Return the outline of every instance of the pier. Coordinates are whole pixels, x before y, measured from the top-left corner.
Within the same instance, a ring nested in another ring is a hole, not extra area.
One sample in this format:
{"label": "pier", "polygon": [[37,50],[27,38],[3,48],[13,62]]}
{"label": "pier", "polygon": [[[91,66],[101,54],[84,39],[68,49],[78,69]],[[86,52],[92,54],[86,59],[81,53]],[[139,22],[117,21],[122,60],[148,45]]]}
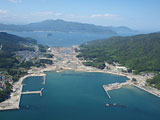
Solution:
{"label": "pier", "polygon": [[119,89],[126,85],[130,85],[131,84],[130,81],[127,81],[123,83],[114,83],[106,85],[103,85],[103,87],[109,99],[111,99],[111,96],[110,96],[108,91],[115,90],[115,89]]}
{"label": "pier", "polygon": [[46,73],[43,77],[43,84],[47,83],[46,82]]}
{"label": "pier", "polygon": [[107,90],[106,91],[107,95],[110,100],[111,98],[111,96],[109,94]]}
{"label": "pier", "polygon": [[20,93],[22,94],[40,94],[41,97],[42,95],[42,91],[45,89],[43,88],[39,91],[30,91]]}
{"label": "pier", "polygon": [[25,78],[33,76],[38,76],[43,77],[43,81],[42,84],[45,84],[46,82],[46,74],[44,73],[36,73],[38,74],[34,73],[36,74],[32,74],[25,76]]}
{"label": "pier", "polygon": [[111,97],[109,93],[108,92],[108,88],[107,90],[105,85],[103,85],[103,87],[109,99],[111,99]]}

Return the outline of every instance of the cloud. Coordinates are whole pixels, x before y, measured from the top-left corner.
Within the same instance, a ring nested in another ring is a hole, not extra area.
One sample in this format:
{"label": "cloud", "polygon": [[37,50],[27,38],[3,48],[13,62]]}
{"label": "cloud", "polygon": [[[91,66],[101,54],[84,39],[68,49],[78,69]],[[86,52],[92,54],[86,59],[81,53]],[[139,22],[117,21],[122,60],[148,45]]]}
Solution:
{"label": "cloud", "polygon": [[63,14],[61,13],[56,13],[53,15],[57,16],[61,16]]}
{"label": "cloud", "polygon": [[0,9],[0,19],[8,18],[9,12],[6,10],[4,10]]}
{"label": "cloud", "polygon": [[118,15],[110,14],[94,14],[89,17],[94,18],[109,18],[116,17]]}
{"label": "cloud", "polygon": [[16,3],[21,3],[23,1],[21,0],[8,0],[9,2]]}
{"label": "cloud", "polygon": [[56,16],[61,16],[63,14],[61,13],[55,13],[51,11],[41,11],[43,12],[32,13],[32,16],[38,16],[43,17]]}
{"label": "cloud", "polygon": [[64,15],[64,16],[72,18],[86,18],[87,16],[78,15],[72,14],[68,14]]}
{"label": "cloud", "polygon": [[5,15],[9,13],[7,12],[9,11],[5,10],[0,9],[0,15]]}

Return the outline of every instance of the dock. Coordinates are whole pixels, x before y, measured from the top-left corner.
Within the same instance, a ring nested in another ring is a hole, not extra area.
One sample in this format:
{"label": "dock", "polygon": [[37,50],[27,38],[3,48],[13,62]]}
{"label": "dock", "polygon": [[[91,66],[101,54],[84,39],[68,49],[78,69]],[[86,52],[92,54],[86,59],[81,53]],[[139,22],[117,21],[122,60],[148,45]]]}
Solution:
{"label": "dock", "polygon": [[111,96],[109,94],[107,90],[106,91],[107,95],[110,100],[111,98]]}
{"label": "dock", "polygon": [[43,77],[43,84],[47,83],[46,82],[46,73]]}
{"label": "dock", "polygon": [[30,91],[20,93],[22,94],[40,94],[41,97],[42,95],[42,91],[45,89],[43,88],[39,91]]}
{"label": "dock", "polygon": [[130,85],[130,81],[127,81],[123,83],[114,83],[106,85],[103,85],[103,87],[109,99],[111,99],[111,96],[110,96],[108,91],[115,90],[115,89],[119,89],[126,85]]}
{"label": "dock", "polygon": [[107,90],[105,85],[103,85],[103,87],[109,99],[111,99],[111,97],[108,91],[108,88]]}
{"label": "dock", "polygon": [[32,74],[27,76],[27,77],[30,76],[28,77],[33,76],[39,76],[43,77],[43,80],[42,84],[45,84],[46,82],[46,74],[44,73],[39,73],[37,74]]}

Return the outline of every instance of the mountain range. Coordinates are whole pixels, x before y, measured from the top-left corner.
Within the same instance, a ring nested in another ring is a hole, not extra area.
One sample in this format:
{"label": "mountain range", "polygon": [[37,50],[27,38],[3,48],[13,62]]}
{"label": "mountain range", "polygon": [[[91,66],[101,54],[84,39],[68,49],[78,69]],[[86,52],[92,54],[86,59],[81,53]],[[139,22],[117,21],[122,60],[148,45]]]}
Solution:
{"label": "mountain range", "polygon": [[0,24],[0,30],[3,31],[14,31],[18,32],[25,31],[51,31],[68,32],[78,32],[91,33],[102,34],[106,34],[111,36],[122,35],[132,35],[137,34],[137,31],[136,31],[124,26],[117,27],[109,26],[101,26],[92,24],[82,23],[66,21],[58,19],[56,20],[49,19],[41,22],[33,23],[23,25],[5,24]]}

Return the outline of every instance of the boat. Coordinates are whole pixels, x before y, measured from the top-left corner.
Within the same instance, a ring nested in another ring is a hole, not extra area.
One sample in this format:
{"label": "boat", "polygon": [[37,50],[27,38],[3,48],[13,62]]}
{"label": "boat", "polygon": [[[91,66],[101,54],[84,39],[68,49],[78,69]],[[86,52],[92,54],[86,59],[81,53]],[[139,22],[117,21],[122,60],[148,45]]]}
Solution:
{"label": "boat", "polygon": [[111,104],[106,104],[106,107],[109,107],[110,105]]}
{"label": "boat", "polygon": [[117,106],[116,102],[115,104],[114,102],[113,106]]}

